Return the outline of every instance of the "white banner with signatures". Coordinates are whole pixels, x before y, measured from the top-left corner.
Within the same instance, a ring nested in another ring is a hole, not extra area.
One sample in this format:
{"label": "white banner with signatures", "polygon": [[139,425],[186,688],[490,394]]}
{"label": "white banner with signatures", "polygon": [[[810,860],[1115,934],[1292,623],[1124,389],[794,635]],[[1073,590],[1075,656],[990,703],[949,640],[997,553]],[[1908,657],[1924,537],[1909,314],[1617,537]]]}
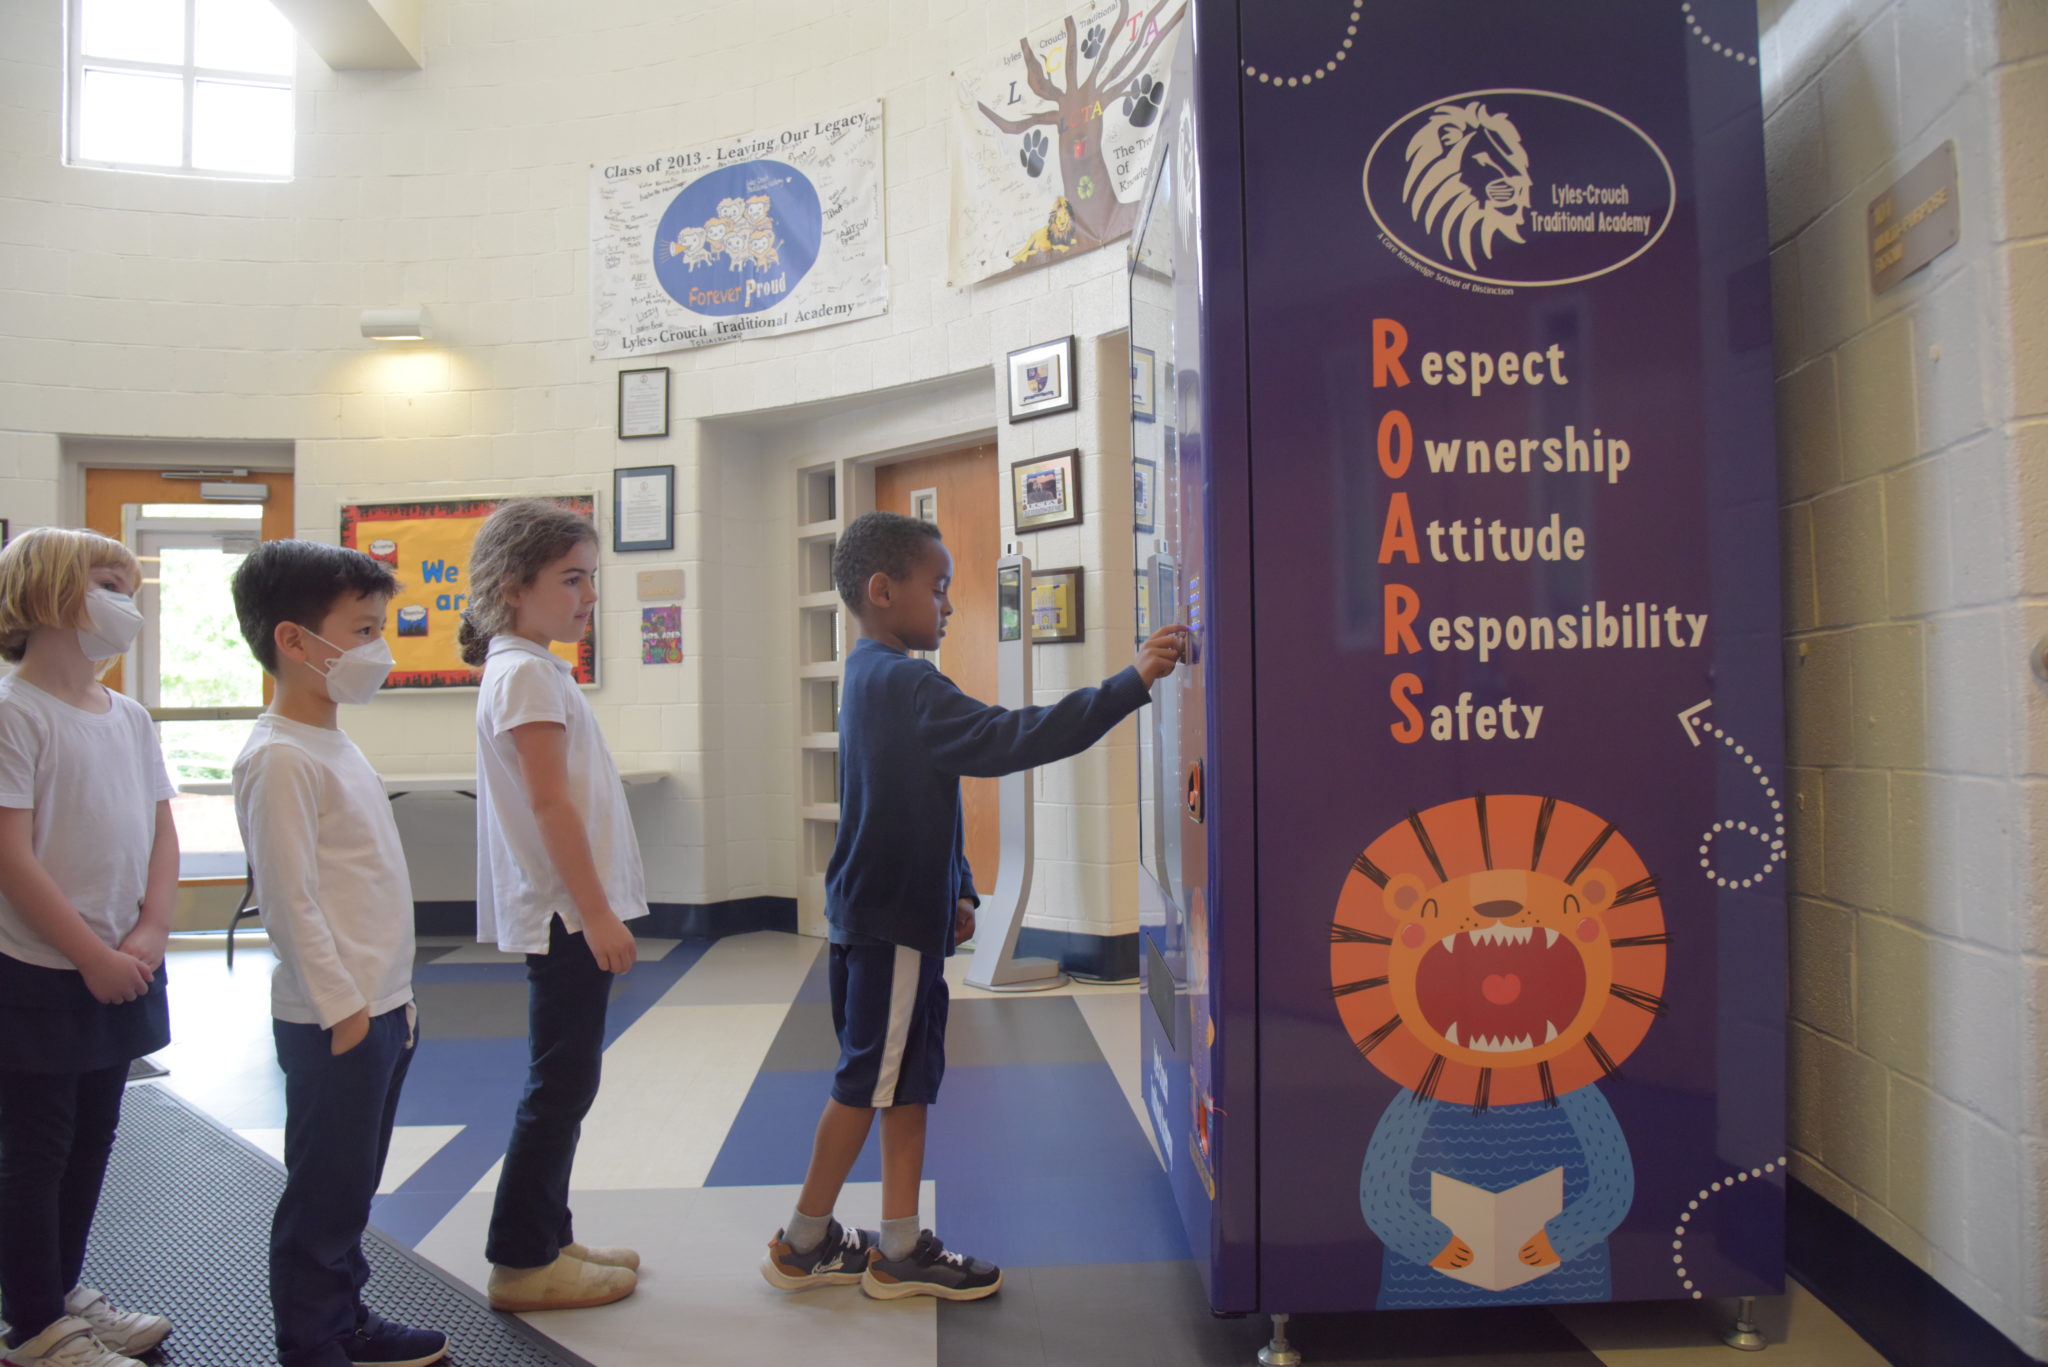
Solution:
{"label": "white banner with signatures", "polygon": [[827,326],[885,312],[888,294],[882,197],[882,108],[877,100],[822,117],[681,151],[667,149],[592,167],[591,218],[592,351],[595,357],[628,357]]}
{"label": "white banner with signatures", "polygon": [[956,286],[1032,270],[1118,240],[1135,227],[1177,36],[1185,18],[1187,0],[1163,0],[1143,8],[1127,0],[1093,0],[1062,21],[1023,35],[990,61],[955,72],[949,282]]}

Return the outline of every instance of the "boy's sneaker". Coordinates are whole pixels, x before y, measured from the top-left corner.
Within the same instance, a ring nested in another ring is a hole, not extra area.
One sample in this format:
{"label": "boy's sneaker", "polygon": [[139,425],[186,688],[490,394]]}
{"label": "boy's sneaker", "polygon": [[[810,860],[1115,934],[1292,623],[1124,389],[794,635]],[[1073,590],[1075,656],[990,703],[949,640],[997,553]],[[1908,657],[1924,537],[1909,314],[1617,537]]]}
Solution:
{"label": "boy's sneaker", "polygon": [[620,1247],[590,1247],[574,1241],[562,1246],[560,1251],[588,1263],[637,1271],[640,1266],[640,1258],[636,1250]]}
{"label": "boy's sneaker", "polygon": [[827,1285],[850,1285],[861,1281],[872,1250],[878,1247],[879,1235],[874,1231],[846,1227],[833,1218],[818,1246],[807,1253],[798,1253],[786,1240],[786,1232],[779,1228],[760,1267],[764,1278],[773,1286],[787,1291]]}
{"label": "boy's sneaker", "polygon": [[445,1357],[449,1345],[447,1336],[441,1332],[415,1329],[385,1318],[372,1312],[353,1334],[343,1341],[343,1349],[353,1367],[427,1367]]}
{"label": "boy's sneaker", "polygon": [[871,1254],[860,1284],[868,1296],[880,1299],[897,1299],[923,1294],[953,1301],[976,1300],[996,1293],[1002,1285],[1002,1273],[995,1265],[947,1250],[930,1230],[923,1230],[910,1254],[899,1260],[884,1259],[878,1246]]}
{"label": "boy's sneaker", "polygon": [[488,1298],[492,1309],[517,1313],[595,1307],[616,1302],[631,1294],[637,1286],[637,1274],[631,1269],[588,1262],[563,1251],[551,1265],[525,1269],[494,1265],[488,1281]]}
{"label": "boy's sneaker", "polygon": [[142,1367],[135,1360],[112,1351],[98,1341],[89,1322],[76,1316],[67,1315],[21,1346],[7,1350],[0,1358],[8,1367]]}
{"label": "boy's sneaker", "polygon": [[81,1285],[70,1292],[65,1299],[66,1314],[86,1321],[92,1328],[94,1335],[105,1348],[132,1358],[139,1358],[159,1345],[172,1331],[171,1321],[161,1316],[117,1309],[99,1290]]}

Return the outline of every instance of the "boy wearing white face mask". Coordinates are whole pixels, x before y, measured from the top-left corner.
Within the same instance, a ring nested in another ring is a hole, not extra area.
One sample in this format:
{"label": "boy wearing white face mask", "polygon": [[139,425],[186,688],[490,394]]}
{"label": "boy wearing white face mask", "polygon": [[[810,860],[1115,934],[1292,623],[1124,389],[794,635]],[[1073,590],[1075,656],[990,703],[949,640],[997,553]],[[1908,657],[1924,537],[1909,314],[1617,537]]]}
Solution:
{"label": "boy wearing white face mask", "polygon": [[168,800],[175,795],[147,711],[97,682],[102,669],[131,645],[142,621],[129,598],[140,582],[139,565],[126,546],[91,532],[38,527],[0,550],[0,655],[20,667],[0,683],[0,1312],[9,1326],[0,1357],[15,1367],[131,1367],[171,1331],[161,1316],[117,1311],[102,1293],[78,1284],[130,1062],[169,1043],[168,1014],[161,969],[176,888],[178,848]]}
{"label": "boy wearing white face mask", "polygon": [[380,778],[338,725],[338,704],[372,701],[393,664],[384,636],[387,605],[399,586],[389,568],[359,551],[307,541],[263,542],[236,571],[232,589],[243,636],[275,683],[274,698],[233,767],[235,798],[262,918],[279,961],[272,982],[273,1032],[286,1083],[286,1186],[273,1223],[269,1261],[278,1358],[283,1367],[420,1367],[446,1355],[446,1335],[384,1320],[363,1302],[369,1269],[359,1246],[389,1145],[398,1099],[416,1039],[411,973],[414,952],[413,899],[397,828]]}

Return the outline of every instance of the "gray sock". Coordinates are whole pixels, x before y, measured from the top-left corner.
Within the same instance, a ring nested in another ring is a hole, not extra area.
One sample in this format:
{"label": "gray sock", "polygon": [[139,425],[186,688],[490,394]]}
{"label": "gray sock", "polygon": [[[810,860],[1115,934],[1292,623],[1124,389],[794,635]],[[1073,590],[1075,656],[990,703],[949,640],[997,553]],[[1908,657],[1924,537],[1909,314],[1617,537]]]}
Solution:
{"label": "gray sock", "polygon": [[916,1246],[920,1231],[919,1217],[914,1216],[897,1219],[883,1219],[880,1229],[880,1249],[883,1257],[891,1261],[896,1261],[908,1256]]}
{"label": "gray sock", "polygon": [[807,1254],[815,1250],[825,1237],[832,1219],[829,1213],[822,1216],[810,1216],[797,1209],[793,1213],[785,1232],[785,1240],[798,1254]]}

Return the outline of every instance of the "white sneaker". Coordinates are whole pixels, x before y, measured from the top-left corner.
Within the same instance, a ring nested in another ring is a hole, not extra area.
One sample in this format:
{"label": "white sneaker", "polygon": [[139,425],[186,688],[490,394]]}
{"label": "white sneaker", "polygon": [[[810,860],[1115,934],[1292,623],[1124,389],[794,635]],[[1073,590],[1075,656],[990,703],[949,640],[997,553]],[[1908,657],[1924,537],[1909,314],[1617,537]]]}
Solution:
{"label": "white sneaker", "polygon": [[632,1293],[638,1281],[632,1269],[586,1262],[564,1252],[553,1263],[537,1268],[523,1270],[494,1264],[488,1280],[488,1300],[492,1309],[516,1313],[595,1307],[619,1301]]}
{"label": "white sneaker", "polygon": [[560,1251],[585,1262],[637,1271],[640,1266],[640,1258],[636,1250],[620,1247],[590,1247],[577,1242],[572,1242],[561,1247]]}
{"label": "white sneaker", "polygon": [[85,1320],[92,1328],[95,1337],[107,1348],[132,1358],[138,1358],[154,1349],[171,1333],[172,1325],[168,1319],[158,1315],[120,1310],[109,1301],[103,1292],[81,1285],[67,1295],[65,1305],[69,1315]]}
{"label": "white sneaker", "polygon": [[77,1316],[66,1316],[50,1326],[35,1338],[7,1352],[0,1360],[8,1367],[143,1367],[133,1359],[109,1350],[96,1339],[91,1324]]}

